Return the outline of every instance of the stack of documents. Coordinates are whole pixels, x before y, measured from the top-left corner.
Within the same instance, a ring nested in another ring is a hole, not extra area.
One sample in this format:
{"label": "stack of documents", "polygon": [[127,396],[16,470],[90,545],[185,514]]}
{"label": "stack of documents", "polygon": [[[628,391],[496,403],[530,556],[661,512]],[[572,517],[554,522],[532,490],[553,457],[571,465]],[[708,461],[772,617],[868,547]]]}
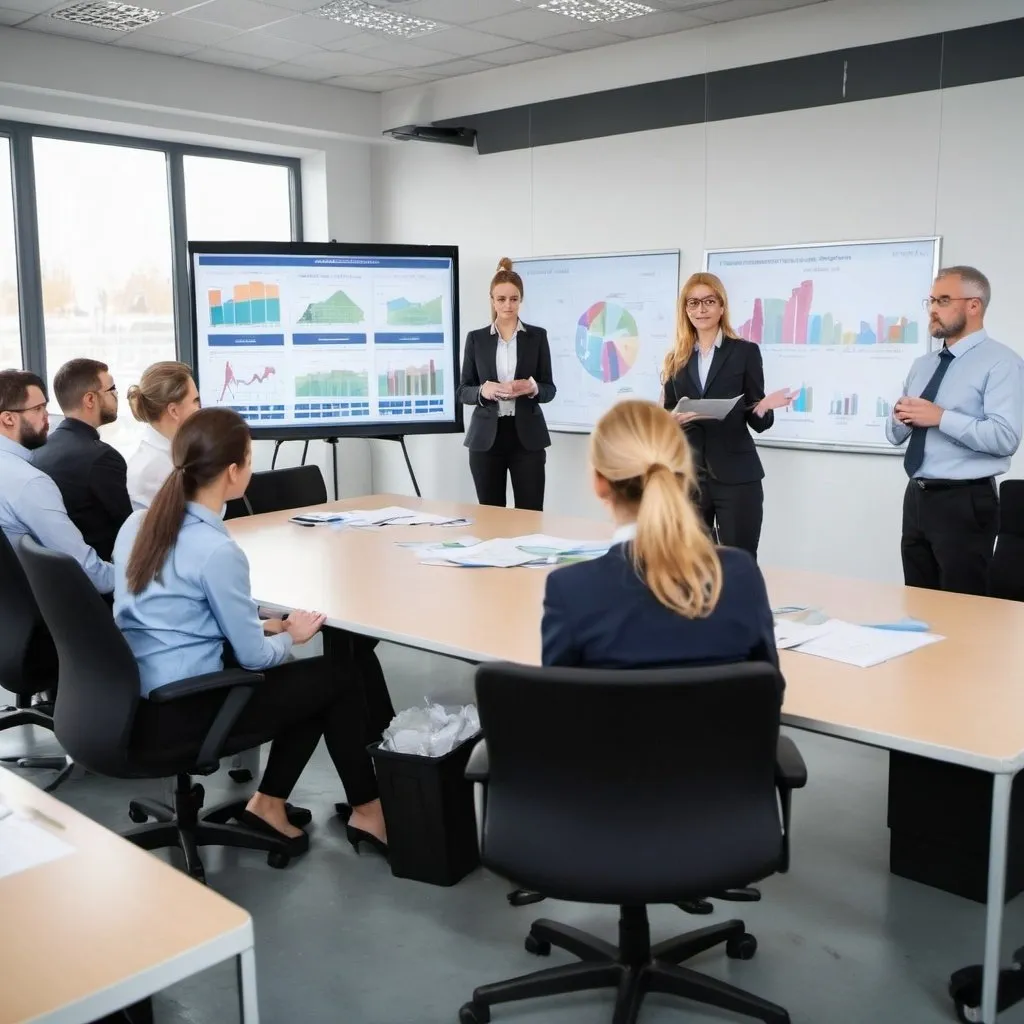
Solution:
{"label": "stack of documents", "polygon": [[927,632],[907,631],[858,625],[835,619],[828,619],[824,623],[812,625],[778,619],[775,624],[776,644],[781,649],[792,649],[802,653],[865,668],[880,664],[944,639],[944,637]]}
{"label": "stack of documents", "polygon": [[539,534],[510,538],[499,538],[477,543],[471,546],[447,545],[420,549],[420,560],[426,564],[453,565],[463,567],[486,567],[549,566],[591,559],[607,553],[611,541],[576,541]]}
{"label": "stack of documents", "polygon": [[336,527],[374,528],[389,525],[404,526],[433,525],[451,527],[460,527],[470,525],[472,520],[460,517],[448,517],[431,513],[422,512],[398,506],[391,506],[380,509],[366,510],[350,510],[318,513],[314,512],[300,513],[289,520],[302,525],[330,525]]}
{"label": "stack of documents", "polygon": [[724,420],[739,400],[740,396],[727,399],[701,399],[681,398],[675,407],[674,412],[679,413],[691,413],[702,418],[708,418],[718,420]]}
{"label": "stack of documents", "polygon": [[55,860],[74,851],[70,844],[54,835],[50,830],[29,819],[35,812],[24,814],[12,810],[0,801],[0,878]]}

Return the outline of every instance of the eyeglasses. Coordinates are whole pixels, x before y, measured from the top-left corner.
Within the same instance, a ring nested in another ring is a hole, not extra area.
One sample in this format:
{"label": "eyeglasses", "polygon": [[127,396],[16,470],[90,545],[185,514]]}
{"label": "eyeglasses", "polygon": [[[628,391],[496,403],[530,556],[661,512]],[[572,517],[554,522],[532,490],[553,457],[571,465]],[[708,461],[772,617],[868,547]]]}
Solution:
{"label": "eyeglasses", "polygon": [[0,410],[0,412],[6,412],[18,414],[25,414],[37,412],[37,411],[46,409],[47,402],[44,402],[28,407]]}
{"label": "eyeglasses", "polygon": [[685,303],[685,308],[689,310],[695,310],[699,308],[710,309],[715,308],[719,303],[717,296],[708,296],[703,298],[688,298]]}
{"label": "eyeglasses", "polygon": [[941,308],[948,308],[952,302],[962,302],[971,301],[978,298],[974,296],[960,297],[953,297],[946,295],[941,296],[930,296],[922,300],[922,305],[925,310],[929,310],[934,306]]}

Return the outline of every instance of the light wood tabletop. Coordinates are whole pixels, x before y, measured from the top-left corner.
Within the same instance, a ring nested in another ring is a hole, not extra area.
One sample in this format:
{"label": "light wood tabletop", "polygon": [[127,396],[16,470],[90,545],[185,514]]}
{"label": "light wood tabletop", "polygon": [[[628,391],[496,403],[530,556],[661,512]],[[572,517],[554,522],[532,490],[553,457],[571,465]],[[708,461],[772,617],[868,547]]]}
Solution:
{"label": "light wood tabletop", "polygon": [[[1024,766],[1024,688],[1019,677],[1024,658],[1024,604],[944,593],[769,567],[764,570],[773,604],[814,606],[834,617],[861,623],[891,621],[907,615],[924,621],[947,640],[871,669],[860,669],[793,652],[781,652],[782,668],[787,681],[784,717],[789,725],[1002,773]],[[505,660],[538,665],[545,569],[466,569],[419,565],[415,552],[396,546],[400,541],[441,539],[470,534],[484,539],[540,532],[573,539],[610,538],[612,525],[593,520],[391,495],[377,495],[338,502],[323,508],[372,508],[397,505],[472,518],[472,525],[463,529],[428,527],[387,527],[372,530],[309,528],[287,522],[294,511],[233,520],[227,525],[250,559],[254,597],[262,604],[313,609],[325,613],[329,624],[426,650],[475,662]]]}
{"label": "light wood tabletop", "polygon": [[0,801],[19,812],[35,812],[34,822],[71,845],[74,851],[58,859],[0,879],[0,974],[0,1024],[35,1022],[62,1024],[91,1021],[138,1001],[209,966],[253,949],[253,930],[250,915],[210,889],[106,829],[5,769],[0,768]]}

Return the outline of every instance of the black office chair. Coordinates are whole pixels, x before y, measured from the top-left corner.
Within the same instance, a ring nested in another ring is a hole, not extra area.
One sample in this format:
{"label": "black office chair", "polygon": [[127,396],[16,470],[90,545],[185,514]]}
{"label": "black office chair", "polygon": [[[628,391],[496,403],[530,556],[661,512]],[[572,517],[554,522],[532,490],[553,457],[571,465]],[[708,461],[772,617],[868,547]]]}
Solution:
{"label": "black office chair", "polygon": [[[4,618],[0,633],[0,687],[15,695],[15,706],[0,708],[0,731],[24,725],[34,725],[53,732],[53,693],[56,688],[58,669],[56,650],[41,616],[20,563],[5,534],[0,530],[0,614]],[[59,773],[45,788],[50,793],[69,776],[73,766],[67,756],[27,757],[18,755],[1,757],[0,761],[15,762],[22,768],[58,769]]]}
{"label": "black office chair", "polygon": [[989,594],[994,597],[1024,602],[1024,480],[1004,480],[1000,486],[999,528],[989,572]]}
{"label": "black office chair", "polygon": [[618,989],[614,1024],[635,1024],[646,992],[669,993],[775,1024],[789,1024],[789,1014],[782,1008],[732,986],[677,965],[723,942],[730,959],[751,959],[758,945],[741,920],[733,920],[651,945],[647,905],[678,902],[742,888],[783,869],[789,814],[776,795],[776,756],[779,731],[778,673],[770,664],[748,663],[703,668],[626,671],[528,668],[502,664],[482,665],[476,676],[477,699],[486,745],[478,744],[466,773],[477,784],[482,863],[528,889],[557,899],[620,906],[617,946],[551,920],[535,920],[525,941],[528,952],[546,956],[557,945],[583,961],[478,988],[460,1011],[460,1024],[486,1024],[496,1003],[601,988]]}
{"label": "black office chair", "polygon": [[267,851],[271,867],[285,867],[289,861],[286,841],[227,822],[246,805],[244,800],[223,804],[200,816],[204,798],[203,786],[193,783],[191,776],[215,773],[229,733],[263,676],[237,668],[181,680],[155,690],[147,699],[160,702],[173,701],[196,693],[216,690],[225,692],[225,699],[196,757],[172,750],[136,749],[130,742],[140,696],[140,679],[134,655],[111,617],[109,609],[77,563],[67,555],[45,549],[29,538],[22,538],[18,554],[40,610],[56,645],[60,666],[54,728],[58,740],[76,763],[99,775],[124,779],[159,779],[177,777],[173,808],[157,801],[132,800],[128,814],[139,826],[120,834],[147,851],[177,846],[184,855],[187,873],[201,881],[206,877],[197,847],[211,845]]}

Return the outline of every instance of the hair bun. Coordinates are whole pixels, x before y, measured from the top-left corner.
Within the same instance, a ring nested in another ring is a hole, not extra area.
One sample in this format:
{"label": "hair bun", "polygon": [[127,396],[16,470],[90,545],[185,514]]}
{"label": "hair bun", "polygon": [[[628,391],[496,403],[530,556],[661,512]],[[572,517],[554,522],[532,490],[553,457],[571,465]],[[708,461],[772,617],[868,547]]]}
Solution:
{"label": "hair bun", "polygon": [[513,264],[510,258],[506,257],[502,257],[499,261],[497,270],[502,271],[502,270],[510,272],[513,270]]}

